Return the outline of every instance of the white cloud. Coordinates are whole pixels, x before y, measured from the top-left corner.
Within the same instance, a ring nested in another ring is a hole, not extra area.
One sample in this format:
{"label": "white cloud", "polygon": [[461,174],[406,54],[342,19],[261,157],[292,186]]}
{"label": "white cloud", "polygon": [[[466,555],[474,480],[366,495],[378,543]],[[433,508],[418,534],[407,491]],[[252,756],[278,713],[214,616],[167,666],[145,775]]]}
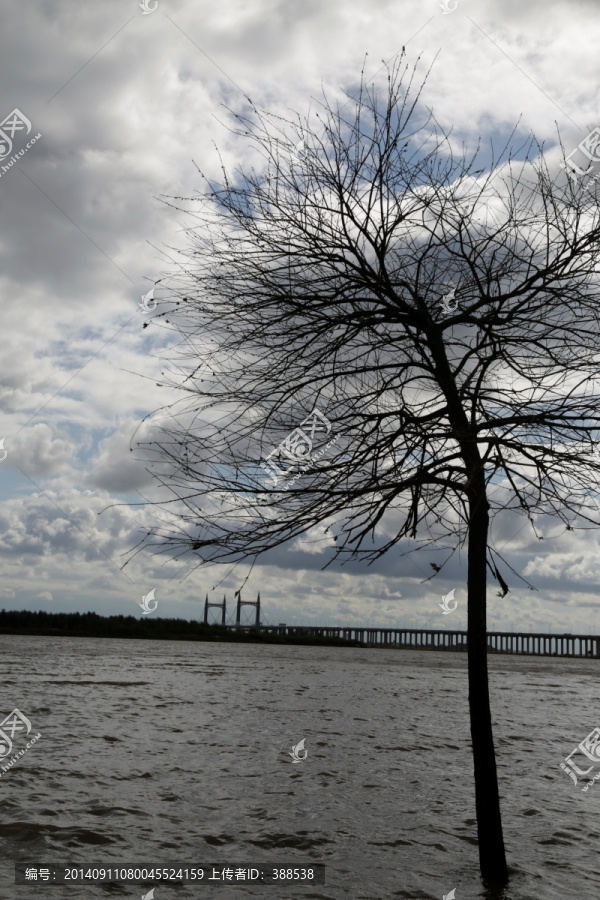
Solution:
{"label": "white cloud", "polygon": [[[520,133],[554,143],[557,121],[568,151],[597,123],[596,68],[600,24],[592,3],[459,0],[454,14],[443,16],[437,0],[399,4],[388,0],[335,0],[331,3],[243,2],[196,3],[174,0],[147,17],[139,11],[125,24],[122,2],[30,4],[10,0],[3,6],[4,35],[0,69],[4,89],[0,119],[18,106],[44,136],[0,178],[2,366],[0,370],[0,432],[9,455],[0,466],[4,500],[0,516],[1,597],[41,607],[51,600],[56,609],[130,610],[154,582],[169,587],[160,598],[163,614],[195,615],[205,592],[222,577],[229,597],[240,582],[226,570],[200,570],[181,582],[187,566],[144,554],[123,571],[119,570],[138,524],[154,525],[154,511],[115,505],[125,492],[148,489],[151,479],[129,451],[129,441],[142,417],[174,398],[157,385],[162,367],[158,354],[173,337],[139,312],[139,297],[171,266],[169,246],[182,246],[186,217],[156,200],[161,195],[191,196],[202,186],[192,160],[212,178],[220,175],[216,141],[230,170],[249,159],[249,150],[226,130],[222,101],[241,110],[245,93],[270,110],[304,114],[324,83],[331,97],[356,86],[365,51],[370,75],[405,44],[411,64],[422,53],[421,73],[442,48],[423,96],[444,127],[454,127],[456,143],[505,134],[521,115]],[[273,621],[290,615],[340,623],[362,617],[376,624],[424,622],[443,594],[465,585],[465,564],[456,556],[434,581],[422,583],[445,553],[400,557],[394,552],[367,571],[356,563],[341,571],[319,572],[333,541],[316,530],[294,548],[276,550],[252,572],[249,593],[261,590],[265,615]],[[600,557],[593,533],[538,543],[512,514],[494,526],[494,534],[517,568],[544,583],[538,596],[517,585],[502,603],[492,604],[491,619],[521,625],[562,621],[576,630],[587,622],[592,582]],[[47,495],[20,473],[17,464]]]}

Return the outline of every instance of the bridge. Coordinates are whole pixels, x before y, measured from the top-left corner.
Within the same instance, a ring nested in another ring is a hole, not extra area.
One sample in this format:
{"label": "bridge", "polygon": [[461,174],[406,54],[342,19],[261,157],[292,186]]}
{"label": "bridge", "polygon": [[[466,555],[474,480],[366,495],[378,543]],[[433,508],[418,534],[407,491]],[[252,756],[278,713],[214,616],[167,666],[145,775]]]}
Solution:
{"label": "bridge", "polygon": [[[336,638],[356,642],[361,646],[387,648],[467,652],[467,632],[459,630],[440,630],[420,628],[397,629],[393,628],[308,626],[268,625],[260,623],[261,604],[259,592],[256,601],[242,601],[241,592],[236,591],[237,602],[235,622],[226,622],[226,597],[222,602],[210,602],[206,596],[204,612],[204,623],[208,625],[208,609],[214,606],[221,610],[221,625],[238,630],[257,630],[271,634],[285,636]],[[592,635],[507,632],[487,631],[488,653],[551,656],[600,658],[600,636]],[[255,624],[241,624],[241,605],[255,607]]]}
{"label": "bridge", "polygon": [[[280,624],[276,626],[259,625],[259,630],[268,633],[291,636],[317,636],[355,641],[366,647],[447,651],[467,651],[467,631],[415,629],[397,629],[349,627],[291,626]],[[489,653],[572,657],[585,657],[600,658],[600,636],[582,635],[568,633],[558,634],[499,632],[487,632]]]}

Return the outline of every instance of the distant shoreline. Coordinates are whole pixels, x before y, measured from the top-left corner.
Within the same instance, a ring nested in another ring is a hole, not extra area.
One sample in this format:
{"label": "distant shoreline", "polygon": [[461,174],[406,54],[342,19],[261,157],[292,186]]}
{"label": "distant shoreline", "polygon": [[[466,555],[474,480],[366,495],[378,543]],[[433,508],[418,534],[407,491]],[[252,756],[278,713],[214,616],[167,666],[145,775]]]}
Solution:
{"label": "distant shoreline", "polygon": [[139,619],[133,616],[101,616],[96,613],[54,613],[23,611],[7,611],[3,609],[0,613],[0,634],[44,636],[166,640],[238,642],[278,644],[292,644],[366,647],[370,645],[355,640],[311,635],[285,635],[271,634],[252,628],[236,629],[216,624],[208,625],[196,620],[170,619],[157,617]]}
{"label": "distant shoreline", "polygon": [[[155,640],[195,641],[289,645],[329,646],[422,651],[467,654],[467,632],[432,630],[421,628],[395,629],[379,629],[370,627],[290,626],[226,626],[176,618],[118,616],[102,616],[94,612],[82,613],[49,613],[2,609],[0,613],[0,634],[57,637],[84,637]],[[561,658],[600,659],[600,635],[546,634],[528,634],[516,632],[488,632],[488,654]],[[383,635],[383,640],[375,640],[376,635]]]}

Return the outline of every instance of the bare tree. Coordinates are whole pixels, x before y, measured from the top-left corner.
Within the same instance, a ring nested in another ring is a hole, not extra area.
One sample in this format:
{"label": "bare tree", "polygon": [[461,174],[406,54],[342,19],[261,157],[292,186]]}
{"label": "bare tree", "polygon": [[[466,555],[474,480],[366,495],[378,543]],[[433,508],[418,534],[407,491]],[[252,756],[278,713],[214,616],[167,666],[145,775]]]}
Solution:
{"label": "bare tree", "polygon": [[305,119],[281,119],[250,106],[233,130],[246,139],[256,163],[217,184],[207,179],[182,264],[154,321],[165,318],[178,334],[177,369],[169,383],[185,395],[167,408],[166,424],[147,446],[152,471],[171,499],[159,502],[166,522],[143,537],[134,552],[150,546],[176,557],[197,552],[202,563],[248,561],[320,524],[331,537],[331,561],[361,558],[368,563],[393,550],[400,553],[433,547],[451,554],[468,543],[468,675],[480,862],[483,878],[504,884],[507,878],[488,687],[486,619],[487,568],[507,593],[502,560],[489,545],[490,516],[516,509],[533,525],[540,514],[556,516],[569,528],[597,523],[600,466],[594,451],[600,418],[596,385],[596,338],[600,330],[596,285],[600,229],[596,194],[553,183],[541,149],[533,139],[513,154],[509,143],[484,171],[475,169],[480,148],[469,158],[422,108],[422,90],[402,58],[388,70],[383,91],[362,81],[357,97],[342,107],[323,98]]}

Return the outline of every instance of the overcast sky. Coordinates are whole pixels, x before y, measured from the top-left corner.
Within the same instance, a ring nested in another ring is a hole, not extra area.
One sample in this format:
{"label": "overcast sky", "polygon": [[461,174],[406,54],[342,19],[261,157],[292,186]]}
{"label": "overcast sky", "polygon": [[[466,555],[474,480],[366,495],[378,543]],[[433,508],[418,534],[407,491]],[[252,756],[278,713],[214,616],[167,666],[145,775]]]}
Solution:
{"label": "overcast sky", "polygon": [[[228,167],[242,163],[245,147],[228,132],[223,104],[240,109],[244,93],[269,111],[303,115],[324,84],[331,96],[356,84],[365,53],[370,76],[405,46],[411,64],[421,54],[423,75],[437,55],[424,97],[441,124],[468,142],[500,140],[520,118],[520,136],[534,135],[556,154],[557,127],[569,151],[598,123],[600,19],[595,2],[448,0],[445,15],[438,0],[341,0],[191,2],[159,0],[155,11],[144,14],[137,0],[78,3],[73,0],[4,0],[0,6],[2,121],[16,110],[29,121],[8,119],[14,147],[0,165],[1,340],[0,433],[7,456],[0,464],[0,608],[142,615],[137,603],[154,588],[160,616],[201,617],[205,593],[218,600],[226,592],[229,603],[247,570],[199,569],[187,577],[189,566],[145,553],[121,570],[127,552],[139,538],[137,524],[151,521],[151,512],[133,506],[154,482],[128,448],[140,419],[165,403],[165,389],[156,387],[169,334],[149,327],[138,303],[166,267],[171,246],[183,246],[184,216],[160,201],[161,196],[190,197],[202,187],[195,163],[209,176],[219,177],[218,146]],[[370,569],[357,565],[319,571],[329,555],[301,543],[270,555],[271,564],[255,566],[242,596],[252,600],[260,589],[265,619],[272,622],[397,626],[466,627],[466,564],[458,555],[440,576],[427,583],[432,555],[399,559],[393,553]],[[522,520],[507,516],[493,524],[494,544],[537,589],[534,593],[512,576],[508,597],[499,600],[490,586],[489,628],[600,633],[598,590],[600,551],[596,532],[568,533],[549,522],[540,542]],[[437,603],[454,587],[459,607],[443,618]],[[8,167],[6,163],[38,135],[25,152]]]}

